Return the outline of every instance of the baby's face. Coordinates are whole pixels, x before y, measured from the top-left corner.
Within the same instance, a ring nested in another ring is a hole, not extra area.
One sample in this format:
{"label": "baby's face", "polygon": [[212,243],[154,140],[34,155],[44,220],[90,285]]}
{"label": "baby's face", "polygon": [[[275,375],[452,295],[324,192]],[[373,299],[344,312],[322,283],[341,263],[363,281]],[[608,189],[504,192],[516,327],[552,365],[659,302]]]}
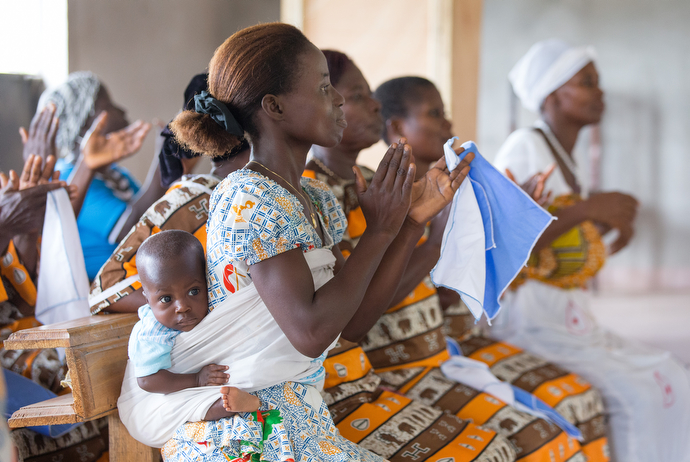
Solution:
{"label": "baby's face", "polygon": [[201,264],[192,262],[182,256],[175,262],[170,262],[169,266],[156,274],[155,280],[142,279],[142,285],[148,302],[156,319],[165,326],[172,329],[187,332],[197,325],[206,315],[208,311],[208,299],[205,272]]}

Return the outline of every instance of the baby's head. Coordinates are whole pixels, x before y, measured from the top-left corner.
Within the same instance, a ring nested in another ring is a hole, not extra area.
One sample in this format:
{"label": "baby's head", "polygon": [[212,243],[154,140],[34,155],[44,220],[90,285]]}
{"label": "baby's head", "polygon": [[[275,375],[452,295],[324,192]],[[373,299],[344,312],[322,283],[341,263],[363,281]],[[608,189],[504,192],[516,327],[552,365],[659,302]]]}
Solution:
{"label": "baby's head", "polygon": [[156,319],[165,326],[174,330],[189,331],[205,317],[208,311],[208,303],[204,249],[198,239],[188,232],[177,230],[167,230],[153,235],[144,241],[136,254],[136,262],[144,295]]}

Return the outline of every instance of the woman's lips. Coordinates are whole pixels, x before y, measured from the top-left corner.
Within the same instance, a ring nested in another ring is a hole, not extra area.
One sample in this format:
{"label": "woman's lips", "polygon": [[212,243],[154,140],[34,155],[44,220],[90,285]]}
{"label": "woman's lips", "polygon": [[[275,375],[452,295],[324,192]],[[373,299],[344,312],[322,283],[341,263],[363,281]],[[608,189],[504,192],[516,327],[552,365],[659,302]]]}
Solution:
{"label": "woman's lips", "polygon": [[343,118],[340,118],[336,120],[336,124],[342,128],[346,128],[348,124],[347,125],[347,121]]}

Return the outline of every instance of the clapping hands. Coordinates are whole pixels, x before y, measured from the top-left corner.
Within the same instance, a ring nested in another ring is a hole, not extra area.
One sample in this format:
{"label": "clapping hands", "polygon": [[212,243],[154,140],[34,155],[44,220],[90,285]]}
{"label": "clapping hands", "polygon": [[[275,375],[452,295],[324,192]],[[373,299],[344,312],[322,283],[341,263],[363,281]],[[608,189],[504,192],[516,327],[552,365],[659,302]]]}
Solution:
{"label": "clapping hands", "polygon": [[[452,172],[448,170],[444,156],[435,163],[424,176],[414,183],[412,191],[412,199],[408,217],[417,224],[424,225],[435,216],[451,202],[455,194],[470,171],[470,164],[474,158],[474,153],[470,152],[465,157]],[[458,155],[465,151],[463,147],[454,150]]]}
{"label": "clapping hands", "polygon": [[367,186],[366,181],[358,167],[353,167],[356,178],[356,187],[360,204],[367,222],[367,230],[382,232],[392,237],[397,234],[409,210],[412,190],[416,168],[412,160],[411,148],[403,137],[398,143],[394,143],[390,146],[376,171],[371,183]]}
{"label": "clapping hands", "polygon": [[108,115],[104,110],[95,120],[81,143],[81,149],[85,165],[91,170],[97,170],[131,156],[140,149],[146,136],[151,128],[151,124],[139,120],[120,130],[106,134],[105,132]]}

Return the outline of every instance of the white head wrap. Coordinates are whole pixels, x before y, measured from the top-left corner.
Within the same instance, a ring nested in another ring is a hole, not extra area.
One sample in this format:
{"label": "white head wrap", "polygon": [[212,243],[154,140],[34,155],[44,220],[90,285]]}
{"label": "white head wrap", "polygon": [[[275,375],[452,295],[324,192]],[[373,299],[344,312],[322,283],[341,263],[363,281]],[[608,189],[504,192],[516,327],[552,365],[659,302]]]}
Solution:
{"label": "white head wrap", "polygon": [[38,106],[39,113],[47,104],[52,102],[56,107],[55,116],[59,118],[59,126],[56,138],[56,146],[60,153],[61,157],[65,157],[68,161],[72,161],[76,141],[84,124],[94,110],[94,106],[101,84],[99,78],[93,73],[85,71],[71,73],[64,83],[55,88],[47,90],[41,95]]}
{"label": "white head wrap", "polygon": [[572,47],[559,39],[551,39],[536,43],[530,49],[515,65],[509,74],[509,79],[516,94],[526,109],[539,113],[542,105],[547,96],[559,88],[569,80],[579,71],[589,63],[595,61],[596,53],[592,47]]}

